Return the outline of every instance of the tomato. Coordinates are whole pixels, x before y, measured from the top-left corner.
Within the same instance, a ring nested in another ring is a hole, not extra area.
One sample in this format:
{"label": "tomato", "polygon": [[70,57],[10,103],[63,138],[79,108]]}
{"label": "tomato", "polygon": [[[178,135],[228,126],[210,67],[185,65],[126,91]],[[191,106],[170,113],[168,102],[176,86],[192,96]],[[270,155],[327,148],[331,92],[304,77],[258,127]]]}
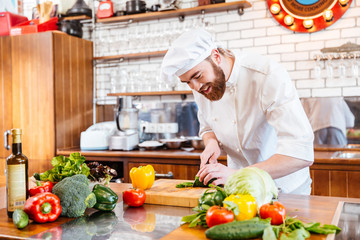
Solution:
{"label": "tomato", "polygon": [[261,219],[271,218],[271,224],[274,225],[279,225],[283,223],[285,219],[286,215],[286,210],[284,206],[279,202],[270,202],[272,203],[268,203],[261,206],[259,211]]}
{"label": "tomato", "polygon": [[215,206],[217,205],[210,207],[206,213],[206,222],[209,227],[234,221],[234,215],[232,211],[225,208],[226,207]]}
{"label": "tomato", "polygon": [[146,197],[145,191],[141,189],[129,189],[123,192],[123,200],[128,206],[137,207],[138,207],[144,204]]}

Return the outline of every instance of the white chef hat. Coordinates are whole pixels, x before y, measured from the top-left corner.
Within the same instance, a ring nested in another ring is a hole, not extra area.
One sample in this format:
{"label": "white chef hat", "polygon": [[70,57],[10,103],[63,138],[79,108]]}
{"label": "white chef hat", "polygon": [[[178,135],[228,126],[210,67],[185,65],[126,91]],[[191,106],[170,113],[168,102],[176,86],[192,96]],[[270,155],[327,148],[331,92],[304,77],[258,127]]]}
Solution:
{"label": "white chef hat", "polygon": [[184,33],[175,40],[163,59],[161,70],[163,80],[170,80],[174,78],[174,75],[178,77],[190,70],[209,56],[210,56],[212,50],[217,48],[217,45],[213,39],[210,33],[200,28],[197,28]]}

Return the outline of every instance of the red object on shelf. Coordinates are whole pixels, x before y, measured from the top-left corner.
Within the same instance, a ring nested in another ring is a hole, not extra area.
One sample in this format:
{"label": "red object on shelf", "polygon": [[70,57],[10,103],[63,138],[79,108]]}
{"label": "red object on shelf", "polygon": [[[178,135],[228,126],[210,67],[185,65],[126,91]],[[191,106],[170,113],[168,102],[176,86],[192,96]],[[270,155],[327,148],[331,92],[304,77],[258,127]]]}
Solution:
{"label": "red object on shelf", "polygon": [[28,21],[28,18],[24,16],[16,14],[14,14],[10,12],[0,12],[0,36],[2,36],[9,35],[11,27],[15,26],[21,23]]}
{"label": "red object on shelf", "polygon": [[57,30],[58,28],[57,23],[58,19],[59,18],[55,17],[43,23],[39,24],[39,19],[34,19],[20,24],[16,26],[11,28],[10,33],[10,35],[14,36],[15,35],[19,35],[31,33],[41,32],[53,30]]}
{"label": "red object on shelf", "polygon": [[97,14],[97,18],[107,18],[113,16],[113,4],[111,0],[107,0],[105,1],[101,1],[99,4]]}

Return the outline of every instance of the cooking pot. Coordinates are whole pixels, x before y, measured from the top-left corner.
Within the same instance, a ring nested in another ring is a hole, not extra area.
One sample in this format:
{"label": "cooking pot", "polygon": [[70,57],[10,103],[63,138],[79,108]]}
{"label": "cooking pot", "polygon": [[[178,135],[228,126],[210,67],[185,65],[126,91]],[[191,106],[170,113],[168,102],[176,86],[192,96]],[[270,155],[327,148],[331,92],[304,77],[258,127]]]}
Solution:
{"label": "cooking pot", "polygon": [[74,20],[70,21],[61,21],[57,23],[58,25],[58,29],[61,31],[73,36],[77,37],[82,38],[83,33],[82,29],[82,25],[79,21],[75,21]]}
{"label": "cooking pot", "polygon": [[193,148],[197,150],[201,150],[205,149],[205,146],[203,141],[201,137],[197,137],[195,136],[193,137],[188,137],[187,139],[191,141],[191,144]]}
{"label": "cooking pot", "polygon": [[143,13],[146,12],[146,2],[141,0],[131,0],[126,2],[126,13],[129,14]]}

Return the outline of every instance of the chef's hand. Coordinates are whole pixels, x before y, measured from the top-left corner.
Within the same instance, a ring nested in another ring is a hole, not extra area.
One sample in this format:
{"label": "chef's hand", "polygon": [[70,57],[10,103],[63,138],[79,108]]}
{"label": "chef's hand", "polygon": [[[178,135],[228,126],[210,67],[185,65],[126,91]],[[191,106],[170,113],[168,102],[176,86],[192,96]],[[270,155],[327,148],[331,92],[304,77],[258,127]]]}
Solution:
{"label": "chef's hand", "polygon": [[236,169],[233,169],[219,163],[214,163],[216,164],[208,164],[201,168],[197,174],[197,177],[198,175],[200,181],[207,185],[210,180],[214,178],[216,178],[216,180],[211,184],[218,185],[224,185],[227,179],[230,175],[236,171]]}
{"label": "chef's hand", "polygon": [[207,163],[212,164],[213,164],[217,163],[217,159],[220,155],[221,151],[217,141],[209,141],[204,150],[201,154],[200,157],[201,160],[200,169],[204,167]]}

